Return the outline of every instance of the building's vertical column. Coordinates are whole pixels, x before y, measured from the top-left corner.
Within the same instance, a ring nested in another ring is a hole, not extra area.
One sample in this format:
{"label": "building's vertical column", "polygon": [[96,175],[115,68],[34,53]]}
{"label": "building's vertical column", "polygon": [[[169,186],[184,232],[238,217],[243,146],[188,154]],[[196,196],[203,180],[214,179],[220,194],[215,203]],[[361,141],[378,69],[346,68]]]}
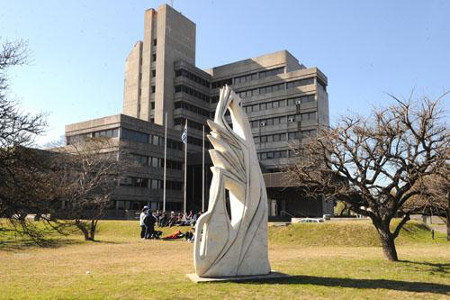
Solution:
{"label": "building's vertical column", "polygon": [[142,49],[141,87],[142,91],[140,104],[141,104],[140,116],[139,118],[146,121],[150,121],[151,117],[151,104],[153,92],[151,87],[154,86],[154,79],[152,75],[152,71],[155,67],[154,55],[156,55],[156,48],[154,45],[156,37],[155,27],[157,20],[157,13],[154,9],[150,9],[145,12],[144,23],[144,39]]}
{"label": "building's vertical column", "polygon": [[141,87],[140,76],[141,71],[142,49],[142,42],[140,41],[134,44],[134,46],[132,50],[127,58],[125,68],[124,90],[123,105],[123,113],[130,116],[134,117],[139,118],[140,104],[140,98],[141,96],[140,91]]}
{"label": "building's vertical column", "polygon": [[156,63],[155,96],[155,106],[154,123],[164,125],[164,113],[168,112],[168,126],[173,127],[173,112],[174,108],[173,99],[175,91],[174,83],[175,75],[174,63],[179,60],[185,61],[191,64],[195,65],[195,24],[168,5],[162,5],[158,8],[156,38],[157,38]]}

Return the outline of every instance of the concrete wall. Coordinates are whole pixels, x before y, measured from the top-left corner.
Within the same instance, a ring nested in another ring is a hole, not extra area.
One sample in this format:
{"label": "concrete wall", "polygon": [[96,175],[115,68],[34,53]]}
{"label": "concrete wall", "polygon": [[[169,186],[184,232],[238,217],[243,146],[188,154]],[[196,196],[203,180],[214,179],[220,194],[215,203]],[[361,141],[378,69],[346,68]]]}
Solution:
{"label": "concrete wall", "polygon": [[174,63],[179,60],[183,60],[194,65],[195,65],[195,37],[196,27],[194,23],[168,5],[162,5],[158,7],[157,38],[158,41],[156,55],[157,55],[156,64],[156,80],[155,109],[155,124],[164,124],[164,113],[168,112],[168,126],[173,127],[173,104],[175,71],[174,67]]}
{"label": "concrete wall", "polygon": [[139,91],[141,86],[140,83],[140,76],[142,53],[142,49],[143,43],[139,41],[135,43],[135,44],[126,61],[125,68],[124,88],[123,99],[123,113],[134,117],[139,118],[140,102],[140,95]]}

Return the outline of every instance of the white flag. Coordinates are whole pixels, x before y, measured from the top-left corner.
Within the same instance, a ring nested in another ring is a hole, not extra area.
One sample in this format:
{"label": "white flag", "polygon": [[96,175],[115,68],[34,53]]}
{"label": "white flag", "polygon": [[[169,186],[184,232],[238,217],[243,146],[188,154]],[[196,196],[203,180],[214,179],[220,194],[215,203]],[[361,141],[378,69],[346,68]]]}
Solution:
{"label": "white flag", "polygon": [[187,121],[186,119],[186,123],[184,129],[184,130],[181,137],[182,142],[185,144],[187,143]]}

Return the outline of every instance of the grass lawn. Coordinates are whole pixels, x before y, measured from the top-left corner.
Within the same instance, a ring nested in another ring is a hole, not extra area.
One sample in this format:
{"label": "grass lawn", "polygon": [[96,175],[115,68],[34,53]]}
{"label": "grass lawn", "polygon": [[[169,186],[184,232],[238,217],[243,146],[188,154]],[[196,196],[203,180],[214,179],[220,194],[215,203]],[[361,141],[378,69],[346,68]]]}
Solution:
{"label": "grass lawn", "polygon": [[[194,284],[188,280],[184,274],[193,272],[192,253],[193,244],[183,241],[164,241],[142,240],[138,238],[140,228],[137,221],[104,221],[100,223],[99,242],[84,242],[79,234],[57,239],[47,248],[35,247],[23,240],[0,236],[0,293],[0,298],[33,299],[37,298],[52,299],[82,298],[97,299],[113,298],[128,299],[316,299],[324,298],[343,299],[351,298],[380,299],[437,299],[450,298],[450,243],[446,242],[443,235],[437,233],[434,242],[428,229],[418,223],[408,223],[398,240],[398,251],[401,262],[393,263],[385,260],[379,247],[376,233],[367,220],[335,223],[294,225],[287,227],[270,227],[269,232],[269,252],[272,269],[292,275],[289,279],[282,279],[264,282]],[[172,228],[164,231],[171,234],[176,229]]]}

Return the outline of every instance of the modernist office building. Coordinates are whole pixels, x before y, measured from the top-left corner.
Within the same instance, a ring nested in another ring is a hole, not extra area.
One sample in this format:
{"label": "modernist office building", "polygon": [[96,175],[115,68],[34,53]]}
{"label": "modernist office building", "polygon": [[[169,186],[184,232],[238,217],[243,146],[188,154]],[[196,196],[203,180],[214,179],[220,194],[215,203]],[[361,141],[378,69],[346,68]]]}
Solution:
{"label": "modernist office building", "polygon": [[[143,40],[135,43],[126,61],[123,100],[123,114],[87,121],[66,126],[66,137],[69,144],[84,136],[109,136],[116,140],[120,160],[126,156],[138,162],[141,167],[132,167],[113,196],[112,208],[116,210],[138,209],[148,202],[154,210],[162,208],[163,151],[164,121],[168,123],[168,154],[167,209],[181,209],[183,200],[183,154],[180,136],[186,120],[188,121],[188,208],[197,209],[201,208],[201,175],[202,129],[208,118],[212,120],[219,95],[219,88],[229,84],[243,100],[243,105],[250,121],[262,170],[266,175],[272,215],[277,215],[283,210],[295,215],[320,215],[330,210],[320,201],[303,199],[293,190],[286,189],[273,173],[281,171],[294,159],[289,150],[288,142],[316,135],[318,127],[329,124],[328,113],[327,78],[318,68],[306,68],[291,54],[285,50],[204,70],[195,67],[196,24],[168,5],[161,5],[158,10],[150,9],[145,12]],[[208,171],[206,182],[210,182],[210,175]],[[206,148],[211,147],[207,141]]]}

